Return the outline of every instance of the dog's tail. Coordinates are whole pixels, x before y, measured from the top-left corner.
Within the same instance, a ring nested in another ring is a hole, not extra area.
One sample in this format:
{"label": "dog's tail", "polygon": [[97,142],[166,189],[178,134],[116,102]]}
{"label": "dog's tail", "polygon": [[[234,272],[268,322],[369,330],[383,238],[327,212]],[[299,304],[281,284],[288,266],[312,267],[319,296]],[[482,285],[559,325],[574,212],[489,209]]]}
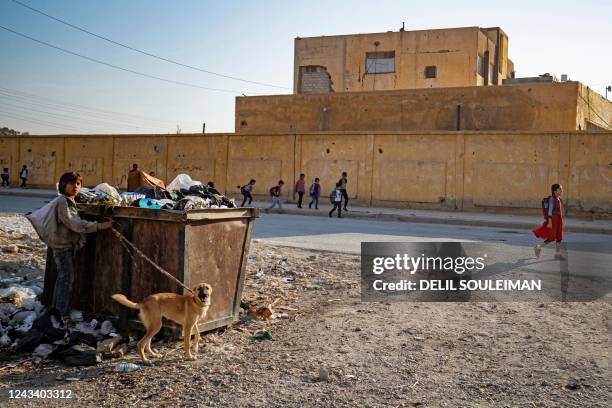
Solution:
{"label": "dog's tail", "polygon": [[112,294],[112,299],[118,302],[127,307],[134,309],[140,309],[141,307],[140,303],[135,303],[126,298],[126,296],[122,294],[114,294],[113,296]]}

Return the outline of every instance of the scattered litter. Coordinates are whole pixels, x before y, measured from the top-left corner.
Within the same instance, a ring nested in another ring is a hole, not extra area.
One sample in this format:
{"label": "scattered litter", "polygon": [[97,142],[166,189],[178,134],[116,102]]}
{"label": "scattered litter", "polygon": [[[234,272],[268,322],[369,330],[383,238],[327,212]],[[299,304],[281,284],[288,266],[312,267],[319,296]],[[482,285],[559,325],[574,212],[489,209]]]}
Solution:
{"label": "scattered litter", "polygon": [[40,357],[44,359],[48,357],[54,350],[54,349],[53,345],[44,343],[39,345],[38,345],[32,354],[35,357]]}
{"label": "scattered litter", "polygon": [[64,378],[65,381],[69,381],[73,382],[80,381],[80,378],[76,377],[68,377]]}
{"label": "scattered litter", "polygon": [[116,372],[129,372],[136,371],[141,369],[141,365],[132,363],[125,362],[121,362],[116,364],[115,369]]}
{"label": "scattered litter", "polygon": [[19,251],[19,249],[17,245],[11,244],[13,245],[9,245],[5,246],[2,248],[3,252],[10,253],[18,253]]}
{"label": "scattered litter", "polygon": [[270,332],[268,331],[258,331],[253,334],[253,339],[260,341],[267,340],[272,340],[273,338]]}
{"label": "scattered litter", "polygon": [[77,344],[59,353],[59,354],[65,363],[75,366],[81,366],[94,365],[101,362],[101,355],[92,347],[87,345],[81,344]]}
{"label": "scattered litter", "polygon": [[321,381],[329,381],[329,371],[325,368],[321,367],[318,371],[318,380]]}

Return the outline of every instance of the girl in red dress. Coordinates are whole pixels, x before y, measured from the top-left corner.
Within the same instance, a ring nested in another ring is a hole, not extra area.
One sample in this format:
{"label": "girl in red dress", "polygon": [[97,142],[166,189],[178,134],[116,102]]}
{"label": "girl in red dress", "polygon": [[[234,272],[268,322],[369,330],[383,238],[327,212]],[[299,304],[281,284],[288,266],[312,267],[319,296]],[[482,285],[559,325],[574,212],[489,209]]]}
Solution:
{"label": "girl in red dress", "polygon": [[534,235],[539,238],[544,239],[544,242],[535,246],[534,251],[536,257],[539,258],[542,248],[550,242],[556,241],[556,250],[555,259],[566,259],[562,252],[561,244],[563,237],[563,202],[561,198],[563,190],[561,184],[552,184],[551,189],[552,195],[548,197],[544,205],[545,214],[544,212],[545,222],[540,228],[533,230]]}

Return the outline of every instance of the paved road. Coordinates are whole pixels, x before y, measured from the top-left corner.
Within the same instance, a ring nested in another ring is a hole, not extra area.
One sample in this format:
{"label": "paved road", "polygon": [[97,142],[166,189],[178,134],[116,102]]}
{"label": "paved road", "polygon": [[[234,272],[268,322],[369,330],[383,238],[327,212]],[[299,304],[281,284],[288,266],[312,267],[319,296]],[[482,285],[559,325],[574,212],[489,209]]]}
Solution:
{"label": "paved road", "polygon": [[[406,242],[425,241],[478,241],[503,243],[520,246],[531,246],[536,242],[531,233],[525,230],[462,226],[439,224],[431,224],[385,221],[376,221],[345,218],[341,219],[333,218],[280,214],[263,214],[255,223],[254,238],[262,241],[280,245],[320,250],[328,250],[356,254],[360,253],[361,241],[402,241]],[[39,208],[47,201],[41,198],[0,196],[0,212],[13,212],[24,213]],[[612,236],[592,234],[566,233],[566,243],[605,243],[612,244]]]}

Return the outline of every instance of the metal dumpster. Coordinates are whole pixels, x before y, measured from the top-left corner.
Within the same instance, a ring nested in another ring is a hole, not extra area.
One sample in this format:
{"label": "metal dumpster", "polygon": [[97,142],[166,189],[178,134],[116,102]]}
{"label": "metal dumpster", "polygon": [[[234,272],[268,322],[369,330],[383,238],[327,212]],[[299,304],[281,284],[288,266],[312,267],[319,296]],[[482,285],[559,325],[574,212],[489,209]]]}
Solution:
{"label": "metal dumpster", "polygon": [[[100,220],[111,215],[120,226],[114,227],[152,260],[190,288],[202,282],[208,282],[213,288],[210,307],[204,321],[199,322],[199,331],[206,331],[231,324],[238,316],[254,219],[259,216],[257,209],[251,208],[192,210],[188,211],[160,210],[129,207],[109,207],[94,205],[79,205],[79,212],[84,219]],[[131,255],[111,231],[107,230],[88,235],[85,247],[77,252],[75,259],[75,273],[71,301],[71,307],[96,317],[121,316],[120,323],[137,323],[137,311],[128,309],[110,298],[114,293],[123,293],[131,300],[139,302],[152,293],[163,292],[189,293],[178,284],[162,274],[141,257]],[[49,251],[47,255],[43,301],[47,305],[51,303],[57,273],[53,259]],[[176,334],[177,326],[165,320],[164,328]]]}

